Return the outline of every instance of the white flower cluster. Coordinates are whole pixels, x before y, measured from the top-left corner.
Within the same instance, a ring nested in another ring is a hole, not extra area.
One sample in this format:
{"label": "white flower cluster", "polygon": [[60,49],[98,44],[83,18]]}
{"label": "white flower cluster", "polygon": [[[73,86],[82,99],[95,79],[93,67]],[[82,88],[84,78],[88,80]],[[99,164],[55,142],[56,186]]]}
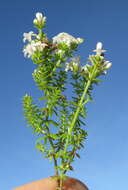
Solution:
{"label": "white flower cluster", "polygon": [[[28,41],[28,43],[24,48],[23,50],[24,56],[30,58],[35,52],[39,51],[43,51],[45,47],[49,46],[45,43],[40,41],[40,37],[39,34],[35,34],[33,31],[29,31],[31,32],[25,33],[23,35],[23,42],[24,42]],[[43,17],[42,13],[36,13],[36,17],[33,22],[35,23],[33,24],[40,26],[40,27],[43,26],[44,22],[46,21],[46,17]]]}
{"label": "white flower cluster", "polygon": [[[103,56],[99,56],[101,57],[99,68],[99,71],[104,73],[105,74],[106,74],[108,69],[112,66],[112,63],[108,61],[105,60]],[[80,70],[86,74],[89,74],[90,70],[93,65],[93,60],[91,59],[95,56],[94,55],[90,55],[92,56],[89,56],[89,60],[91,61],[91,64],[87,64],[84,66],[82,66]]]}
{"label": "white flower cluster", "polygon": [[24,49],[23,50],[24,56],[29,58],[37,51],[43,51],[46,46],[49,46],[45,43],[40,42],[42,41],[33,41],[35,40],[32,41],[26,45]]}
{"label": "white flower cluster", "polygon": [[80,57],[75,57],[71,58],[71,61],[66,63],[65,71],[67,72],[68,71],[74,71],[72,72],[77,71],[84,72],[85,74],[89,74],[91,67],[95,64],[93,63],[97,56],[100,56],[100,63],[99,67],[100,71],[104,73],[105,74],[106,74],[108,69],[112,66],[112,63],[108,61],[107,62],[104,58],[104,56],[102,56],[102,53],[106,51],[107,50],[103,50],[102,47],[103,46],[101,42],[98,42],[96,46],[96,51],[95,49],[96,55],[91,55],[89,56],[89,60],[91,64],[87,64],[83,66],[80,66]]}
{"label": "white flower cluster", "polygon": [[72,46],[70,45],[74,43],[76,44],[79,44],[83,42],[83,39],[81,38],[76,38],[71,35],[70,35],[67,33],[61,32],[63,33],[61,33],[56,36],[52,38],[54,44],[56,44],[65,43],[68,47]]}
{"label": "white flower cluster", "polygon": [[68,71],[74,71],[78,70],[78,69],[80,62],[80,57],[73,57],[72,59],[71,57],[71,62],[67,62],[66,65],[65,69],[66,73]]}
{"label": "white flower cluster", "polygon": [[[105,74],[107,74],[107,70],[112,66],[112,63],[108,61],[105,61],[101,63],[101,65],[100,70]],[[87,64],[84,66],[82,66],[80,70],[86,74],[89,74],[89,69],[92,65]]]}
{"label": "white flower cluster", "polygon": [[42,26],[46,21],[46,17],[43,16],[43,14],[38,12],[37,14],[36,12],[36,17],[33,21],[34,24],[37,25],[41,25]]}

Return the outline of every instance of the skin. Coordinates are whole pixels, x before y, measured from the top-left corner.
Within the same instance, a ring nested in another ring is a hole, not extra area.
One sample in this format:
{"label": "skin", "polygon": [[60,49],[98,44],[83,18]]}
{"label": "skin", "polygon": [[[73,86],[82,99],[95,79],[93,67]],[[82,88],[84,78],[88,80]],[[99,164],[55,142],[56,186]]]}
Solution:
{"label": "skin", "polygon": [[[32,183],[21,186],[14,189],[12,190],[57,190],[58,187],[58,190],[59,190],[58,185],[58,180],[54,177],[50,177],[48,178],[47,178],[33,182]],[[85,184],[84,184],[80,181],[76,179],[72,178],[66,177],[67,178],[63,181],[62,190],[89,190]]]}

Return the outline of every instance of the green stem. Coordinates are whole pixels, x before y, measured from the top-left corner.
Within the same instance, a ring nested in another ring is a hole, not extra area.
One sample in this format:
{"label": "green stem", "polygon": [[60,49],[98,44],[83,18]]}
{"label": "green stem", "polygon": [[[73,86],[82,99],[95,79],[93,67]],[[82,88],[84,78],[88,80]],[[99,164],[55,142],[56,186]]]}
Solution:
{"label": "green stem", "polygon": [[[57,166],[57,161],[55,157],[55,152],[56,154],[53,142],[50,136],[50,131],[48,127],[46,126],[47,133],[48,135],[48,139],[53,151],[53,158],[55,171],[55,176],[58,176],[59,175],[57,167],[58,165]],[[48,121],[48,116],[47,119]]]}
{"label": "green stem", "polygon": [[[68,148],[69,143],[69,139],[71,135],[75,124],[79,114],[81,108],[83,104],[83,102],[87,93],[88,90],[92,82],[92,80],[94,77],[95,71],[96,73],[97,65],[95,64],[94,68],[90,77],[87,83],[85,83],[85,88],[80,100],[76,111],[74,115],[74,117],[68,131],[67,139],[65,144],[64,155],[65,155]],[[85,101],[84,104],[85,104],[89,101]]]}
{"label": "green stem", "polygon": [[[78,107],[76,111],[73,119],[70,127],[68,133],[68,135],[69,137],[72,132],[74,126],[79,114],[83,101],[86,94],[91,83],[91,80],[88,81],[83,93],[79,103]],[[66,141],[64,153],[66,153],[67,148],[68,148],[69,139],[67,136],[67,141]]]}

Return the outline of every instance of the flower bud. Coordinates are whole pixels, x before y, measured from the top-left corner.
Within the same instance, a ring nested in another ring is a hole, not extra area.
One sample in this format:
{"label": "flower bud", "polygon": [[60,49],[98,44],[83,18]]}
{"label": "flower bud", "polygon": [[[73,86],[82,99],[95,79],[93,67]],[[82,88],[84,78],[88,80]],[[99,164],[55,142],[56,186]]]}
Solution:
{"label": "flower bud", "polygon": [[96,45],[96,49],[92,51],[97,53],[95,54],[98,56],[102,56],[102,54],[105,54],[103,53],[107,51],[102,49],[103,45],[101,42],[98,42]]}
{"label": "flower bud", "polygon": [[38,22],[41,23],[42,23],[43,19],[43,17],[42,13],[38,13],[40,12],[36,13],[36,17]]}
{"label": "flower bud", "polygon": [[34,19],[33,22],[33,24],[37,25],[38,23],[37,19]]}
{"label": "flower bud", "polygon": [[108,61],[107,61],[105,65],[105,69],[108,70],[112,65],[112,63]]}
{"label": "flower bud", "polygon": [[90,65],[88,64],[84,65],[86,66],[81,67],[81,72],[82,70],[85,74],[89,73],[89,69]]}
{"label": "flower bud", "polygon": [[88,72],[88,69],[86,65],[82,67],[81,70],[85,72]]}
{"label": "flower bud", "polygon": [[79,65],[77,63],[73,63],[72,68],[73,66],[73,71],[76,72],[78,71]]}
{"label": "flower bud", "polygon": [[100,42],[99,41],[96,45],[96,49],[98,49],[102,50],[103,44]]}
{"label": "flower bud", "polygon": [[46,17],[43,17],[43,22],[46,22]]}
{"label": "flower bud", "polygon": [[39,28],[43,28],[46,21],[46,17],[43,16],[43,14],[38,12],[37,14],[36,12],[36,17],[33,21],[34,24]]}
{"label": "flower bud", "polygon": [[84,39],[80,38],[77,38],[78,45],[79,44],[80,44],[84,42]]}

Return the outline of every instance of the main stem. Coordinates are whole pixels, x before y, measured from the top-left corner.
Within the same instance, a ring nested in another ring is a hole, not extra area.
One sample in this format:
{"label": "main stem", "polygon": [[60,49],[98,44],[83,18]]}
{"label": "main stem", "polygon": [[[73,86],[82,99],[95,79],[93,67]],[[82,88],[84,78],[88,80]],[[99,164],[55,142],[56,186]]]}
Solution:
{"label": "main stem", "polygon": [[[87,92],[92,82],[93,77],[95,72],[96,72],[97,65],[95,64],[94,68],[90,77],[87,83],[85,83],[85,88],[80,100],[76,111],[74,115],[74,117],[70,126],[68,133],[66,142],[64,152],[65,155],[66,153],[66,152],[68,148],[69,141],[69,137],[71,136],[73,129],[79,114],[81,108],[86,94],[87,94]],[[85,103],[86,104],[88,101]]]}
{"label": "main stem", "polygon": [[[78,107],[76,111],[73,119],[70,127],[68,133],[68,136],[70,136],[69,134],[71,134],[76,121],[78,117],[78,115],[82,106],[82,104],[86,94],[91,83],[91,80],[88,81],[83,93],[79,103]],[[67,140],[65,146],[64,153],[66,153],[68,147],[69,139],[67,136]]]}

